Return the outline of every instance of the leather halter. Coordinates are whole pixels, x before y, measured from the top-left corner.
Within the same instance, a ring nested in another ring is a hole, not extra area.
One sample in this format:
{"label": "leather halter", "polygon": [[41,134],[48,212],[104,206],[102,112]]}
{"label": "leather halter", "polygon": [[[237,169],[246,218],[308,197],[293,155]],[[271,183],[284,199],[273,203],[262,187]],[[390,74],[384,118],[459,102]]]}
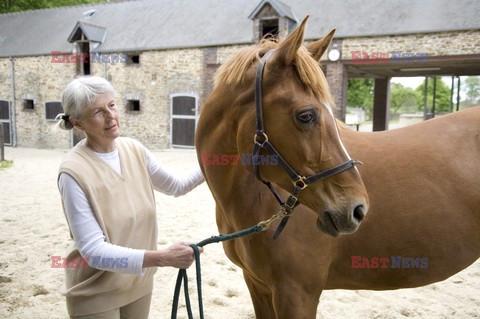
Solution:
{"label": "leather halter", "polygon": [[273,50],[270,50],[264,54],[257,68],[256,74],[255,93],[256,117],[256,133],[254,137],[254,141],[253,158],[258,158],[261,150],[265,149],[268,153],[277,157],[279,163],[289,176],[293,183],[294,188],[287,200],[283,202],[280,196],[270,182],[263,179],[260,174],[258,161],[252,160],[256,177],[263,183],[267,185],[281,206],[285,211],[285,215],[277,229],[274,235],[274,240],[278,237],[284,228],[290,216],[293,212],[296,206],[300,204],[298,198],[301,191],[314,182],[319,181],[340,173],[362,163],[358,160],[350,159],[343,163],[321,172],[307,177],[299,175],[279,153],[270,142],[264,128],[262,98],[263,100],[262,85],[262,80],[265,66],[267,61]]}

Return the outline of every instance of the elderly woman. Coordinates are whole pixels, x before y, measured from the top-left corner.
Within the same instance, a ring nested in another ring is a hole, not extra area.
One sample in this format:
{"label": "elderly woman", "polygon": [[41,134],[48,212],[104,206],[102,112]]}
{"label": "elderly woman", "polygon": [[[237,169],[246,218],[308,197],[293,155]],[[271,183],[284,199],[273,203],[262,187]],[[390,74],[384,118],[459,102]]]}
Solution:
{"label": "elderly woman", "polygon": [[64,210],[73,240],[67,256],[69,261],[74,260],[77,267],[67,267],[65,282],[61,291],[66,297],[67,308],[71,318],[148,318],[154,274],[157,267],[168,266],[187,269],[194,260],[192,248],[185,243],[172,244],[169,248],[157,250],[156,208],[153,189],[175,197],[187,193],[204,181],[199,167],[182,178],[176,177],[159,164],[153,155],[138,141],[120,136],[121,125],[113,86],[103,78],[93,76],[76,78],[64,89],[62,101],[65,113],[60,115],[59,127],[67,130],[75,127],[85,132],[87,137],[76,145],[66,156],[60,165],[58,183]]}

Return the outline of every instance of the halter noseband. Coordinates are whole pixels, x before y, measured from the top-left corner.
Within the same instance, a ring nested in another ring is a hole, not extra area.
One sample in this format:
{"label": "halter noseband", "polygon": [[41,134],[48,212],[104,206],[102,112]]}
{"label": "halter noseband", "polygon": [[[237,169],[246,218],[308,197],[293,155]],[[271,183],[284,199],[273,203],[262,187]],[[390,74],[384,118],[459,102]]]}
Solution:
{"label": "halter noseband", "polygon": [[256,177],[263,183],[267,185],[281,206],[285,211],[286,215],[282,220],[274,235],[274,240],[278,237],[286,225],[290,216],[293,212],[296,206],[300,204],[298,198],[301,191],[314,182],[319,181],[340,173],[353,167],[357,164],[361,164],[359,160],[350,159],[341,164],[316,174],[306,177],[299,174],[293,169],[274,147],[270,142],[264,128],[262,98],[263,100],[262,87],[262,80],[265,66],[267,61],[273,50],[270,50],[264,54],[257,68],[256,74],[255,93],[256,119],[256,133],[254,137],[254,142],[253,157],[258,157],[261,150],[265,149],[269,154],[274,155],[278,158],[278,162],[290,177],[295,187],[285,202],[283,202],[280,196],[273,186],[270,181],[267,181],[262,178],[259,171],[259,165],[256,161],[252,161]]}

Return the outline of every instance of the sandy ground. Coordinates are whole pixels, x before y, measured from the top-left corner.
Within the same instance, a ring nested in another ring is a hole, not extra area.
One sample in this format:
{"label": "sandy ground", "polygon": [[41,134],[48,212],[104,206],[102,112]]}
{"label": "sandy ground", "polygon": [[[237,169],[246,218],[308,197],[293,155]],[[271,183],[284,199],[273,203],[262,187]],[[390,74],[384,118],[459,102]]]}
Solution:
{"label": "sandy ground", "polygon": [[[63,297],[58,292],[64,276],[63,269],[51,268],[51,256],[62,256],[69,240],[69,233],[61,207],[60,199],[56,186],[56,173],[60,162],[66,151],[62,150],[44,150],[20,148],[6,148],[6,158],[15,161],[11,168],[0,171],[0,318],[68,318]],[[323,292],[317,318],[480,318],[480,260],[468,268],[445,281],[420,288],[381,292],[336,290]],[[208,245],[202,257],[204,304],[206,318],[224,318],[235,319],[254,318],[253,310],[248,292],[240,270],[227,259],[220,244]],[[214,203],[207,186],[203,184],[188,195],[178,198],[157,194],[159,235],[158,242],[161,247],[180,240],[196,242],[217,233],[214,214]],[[162,268],[157,271],[150,318],[169,318],[174,285],[177,271],[173,269]],[[154,153],[164,165],[180,173],[190,167],[197,160],[194,151],[166,151]],[[189,271],[190,277],[190,287],[194,290],[194,268]],[[179,318],[186,318],[185,306],[179,310]],[[192,297],[196,303],[196,294],[192,291]]]}

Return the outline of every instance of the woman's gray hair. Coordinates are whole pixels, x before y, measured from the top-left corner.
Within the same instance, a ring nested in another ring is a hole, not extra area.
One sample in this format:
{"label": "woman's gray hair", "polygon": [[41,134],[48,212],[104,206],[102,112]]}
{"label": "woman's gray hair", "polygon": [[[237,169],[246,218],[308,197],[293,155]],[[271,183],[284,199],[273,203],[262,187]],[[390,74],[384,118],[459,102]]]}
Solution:
{"label": "woman's gray hair", "polygon": [[95,102],[96,98],[100,95],[109,93],[115,96],[115,90],[110,82],[101,77],[95,76],[82,76],[75,79],[67,85],[63,92],[62,101],[62,105],[65,112],[57,115],[56,120],[59,120],[56,126],[61,129],[68,130],[72,129],[74,127],[69,117],[73,117],[80,120],[84,115],[84,113],[88,106]]}

